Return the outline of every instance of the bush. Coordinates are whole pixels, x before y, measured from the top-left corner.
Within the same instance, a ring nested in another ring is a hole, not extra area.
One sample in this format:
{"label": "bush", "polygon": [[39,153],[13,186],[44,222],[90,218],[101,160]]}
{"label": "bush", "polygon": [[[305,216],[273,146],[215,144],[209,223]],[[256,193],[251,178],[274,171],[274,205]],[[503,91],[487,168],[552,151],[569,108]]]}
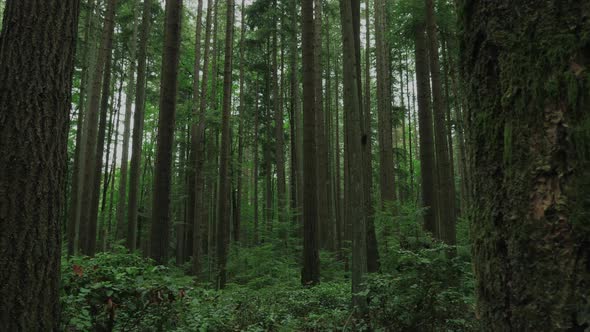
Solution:
{"label": "bush", "polygon": [[181,275],[178,271],[162,266],[154,266],[151,261],[132,254],[120,253],[98,253],[95,258],[77,257],[62,262],[62,279],[61,302],[63,310],[62,315],[62,331],[113,330],[134,330],[147,331],[166,330],[172,326],[181,309],[182,302],[186,302],[186,291],[191,280]]}

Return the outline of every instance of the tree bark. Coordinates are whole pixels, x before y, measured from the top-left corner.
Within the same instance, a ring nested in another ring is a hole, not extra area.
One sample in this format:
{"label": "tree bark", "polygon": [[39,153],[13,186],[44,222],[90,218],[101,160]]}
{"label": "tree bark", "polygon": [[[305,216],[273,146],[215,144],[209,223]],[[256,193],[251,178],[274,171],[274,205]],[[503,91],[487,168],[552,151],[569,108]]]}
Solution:
{"label": "tree bark", "polygon": [[143,131],[146,93],[147,57],[147,48],[149,36],[151,17],[151,0],[144,0],[143,6],[142,21],[140,36],[140,46],[138,51],[137,68],[137,80],[136,84],[134,122],[132,137],[132,151],[130,165],[128,208],[127,207],[128,217],[126,245],[129,250],[133,252],[137,247],[138,211],[138,204],[140,193],[141,160],[143,139]]}
{"label": "tree bark", "polygon": [[357,55],[356,44],[360,38],[356,38],[355,31],[360,31],[360,26],[353,27],[361,22],[354,19],[353,7],[359,7],[359,0],[340,0],[340,6],[343,46],[344,97],[346,113],[345,120],[345,126],[348,160],[347,166],[348,170],[346,174],[349,178],[345,190],[348,196],[348,209],[347,218],[352,226],[352,282],[353,304],[360,314],[364,315],[367,309],[367,300],[365,296],[357,295],[365,289],[363,285],[367,267],[367,233],[364,188],[364,164],[364,149],[367,143],[367,137],[364,130],[361,96],[359,93],[358,78],[360,63]]}
{"label": "tree bark", "polygon": [[164,42],[164,49],[162,59],[162,67],[160,91],[160,107],[156,156],[154,173],[154,186],[152,212],[152,224],[150,240],[151,249],[150,256],[159,264],[165,264],[168,258],[170,223],[170,200],[171,184],[172,150],[174,138],[174,134],[176,107],[176,98],[178,83],[177,79],[178,73],[180,43],[181,36],[182,6],[182,0],[166,0],[166,14]]}
{"label": "tree bark", "polygon": [[121,162],[120,175],[118,190],[117,221],[117,232],[116,239],[119,240],[125,239],[125,229],[124,225],[125,219],[125,212],[127,193],[127,180],[128,170],[129,148],[132,105],[135,89],[136,54],[137,38],[138,30],[137,25],[139,10],[136,8],[139,2],[138,0],[134,0],[134,9],[133,32],[130,43],[129,65],[127,86],[126,91],[126,98],[124,124],[123,141]]}
{"label": "tree bark", "polygon": [[0,152],[0,223],[3,227],[0,236],[0,292],[3,302],[0,314],[0,325],[6,331],[59,331],[59,290],[61,249],[61,213],[64,207],[64,194],[66,170],[69,112],[71,105],[72,79],[79,10],[79,1],[71,0],[17,1],[9,0],[6,5],[0,40]]}
{"label": "tree bark", "polygon": [[195,180],[194,184],[195,190],[195,194],[194,201],[188,203],[194,205],[193,230],[193,246],[192,250],[193,260],[193,264],[192,268],[195,275],[199,274],[201,270],[200,256],[201,256],[202,235],[205,234],[203,229],[206,224],[206,204],[203,196],[205,181],[203,168],[205,157],[205,115],[208,98],[207,90],[208,82],[208,75],[211,32],[212,0],[207,0],[207,6],[204,51],[203,75],[201,83],[200,100],[197,131],[195,135],[197,139],[197,148],[191,152],[196,155],[195,174]]}
{"label": "tree bark", "polygon": [[587,73],[590,62],[590,3],[586,1],[520,1],[461,1],[462,73],[466,87],[469,115],[469,144],[473,186],[472,244],[477,295],[477,310],[483,331],[585,331],[590,325],[588,310],[588,285],[590,281],[589,211],[590,183],[590,81]]}
{"label": "tree bark", "polygon": [[[82,188],[79,235],[80,248],[82,253],[86,255],[93,255],[96,243],[96,216],[92,216],[97,213],[98,205],[97,206],[98,188],[95,179],[97,175],[96,169],[98,160],[97,155],[99,151],[97,142],[100,130],[99,117],[99,109],[101,97],[101,83],[103,79],[107,62],[110,57],[112,46],[112,41],[114,30],[114,23],[116,0],[108,0],[107,6],[95,71],[92,86],[89,97],[89,106],[88,113],[86,117],[86,132],[83,137],[85,148],[84,165],[81,170],[79,182]],[[100,176],[100,169],[98,173]]]}
{"label": "tree bark", "polygon": [[303,285],[314,285],[320,283],[319,242],[317,204],[316,145],[315,105],[314,54],[315,50],[314,39],[314,19],[313,0],[302,0],[302,41],[303,83],[303,128],[304,132],[303,141],[303,220],[304,224],[303,251],[303,266],[301,280]]}
{"label": "tree bark", "polygon": [[428,48],[423,24],[418,24],[415,28],[415,59],[419,115],[420,147],[421,181],[422,201],[422,206],[427,209],[424,214],[424,227],[426,231],[431,233],[434,237],[438,237],[438,229],[436,220],[437,202],[437,198],[435,190],[436,169],[435,167],[432,117],[430,97],[430,83],[428,65]]}
{"label": "tree bark", "polygon": [[442,89],[439,55],[439,45],[438,41],[436,19],[434,11],[434,4],[433,0],[426,0],[426,17],[427,31],[429,43],[429,51],[430,69],[432,85],[432,95],[434,119],[435,150],[438,185],[437,190],[438,199],[439,233],[440,238],[446,243],[450,245],[454,245],[456,241],[455,228],[455,208],[453,204],[454,186],[452,178],[449,156],[445,117],[446,107]]}
{"label": "tree bark", "polygon": [[225,52],[222,113],[221,126],[220,162],[219,175],[218,211],[217,228],[217,289],[221,289],[225,288],[226,278],[226,271],[230,218],[229,212],[230,192],[230,179],[228,171],[229,167],[230,149],[230,119],[231,105],[232,83],[232,71],[234,16],[234,0],[227,0],[227,8],[225,40]]}

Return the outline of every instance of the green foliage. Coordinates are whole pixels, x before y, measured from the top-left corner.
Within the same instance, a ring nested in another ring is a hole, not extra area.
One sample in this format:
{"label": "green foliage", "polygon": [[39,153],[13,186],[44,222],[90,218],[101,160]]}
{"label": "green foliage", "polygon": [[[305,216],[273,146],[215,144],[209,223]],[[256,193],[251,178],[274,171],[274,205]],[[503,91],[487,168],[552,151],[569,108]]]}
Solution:
{"label": "green foliage", "polygon": [[162,266],[154,266],[151,261],[138,256],[120,253],[100,253],[95,258],[77,257],[62,262],[62,285],[60,301],[63,309],[62,316],[62,330],[75,331],[88,331],[92,327],[102,329],[153,331],[172,328],[181,307],[186,300],[185,295],[189,278],[170,268]]}

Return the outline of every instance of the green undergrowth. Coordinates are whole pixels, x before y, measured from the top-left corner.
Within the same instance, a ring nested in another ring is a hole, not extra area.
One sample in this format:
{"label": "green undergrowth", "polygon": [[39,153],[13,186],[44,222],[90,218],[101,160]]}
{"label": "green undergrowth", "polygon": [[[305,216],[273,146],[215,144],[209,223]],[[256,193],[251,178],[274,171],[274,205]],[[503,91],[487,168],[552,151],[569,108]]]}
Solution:
{"label": "green undergrowth", "polygon": [[[336,260],[332,253],[322,252],[322,283],[312,288],[300,286],[300,247],[285,247],[282,241],[270,242],[254,247],[234,247],[230,253],[228,268],[229,283],[224,291],[214,290],[206,277],[212,274],[205,270],[197,282],[183,267],[167,266],[155,266],[152,261],[118,248],[111,252],[98,254],[95,258],[77,257],[62,261],[62,330],[67,331],[346,331],[476,331],[473,303],[473,279],[468,258],[460,254],[451,260],[446,257],[447,248],[432,241],[427,245],[407,246],[391,237],[386,255],[382,260],[382,272],[369,275],[366,293],[369,302],[369,316],[362,320],[356,319],[350,304],[352,295],[349,272],[345,272],[344,263]],[[417,231],[412,229],[413,237]]]}

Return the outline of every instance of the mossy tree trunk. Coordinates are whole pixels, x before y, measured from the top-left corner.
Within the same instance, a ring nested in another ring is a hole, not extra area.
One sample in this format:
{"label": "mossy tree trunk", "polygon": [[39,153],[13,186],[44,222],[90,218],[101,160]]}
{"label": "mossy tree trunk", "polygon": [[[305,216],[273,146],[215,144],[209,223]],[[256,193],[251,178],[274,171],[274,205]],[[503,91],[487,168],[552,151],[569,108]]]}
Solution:
{"label": "mossy tree trunk", "polygon": [[6,331],[59,331],[59,293],[61,238],[60,218],[64,205],[69,113],[71,106],[72,79],[79,8],[79,0],[57,0],[29,1],[9,0],[6,4],[0,42],[0,140],[0,224],[2,228],[0,239],[0,293],[2,300],[0,315],[0,327]]}
{"label": "mossy tree trunk", "polygon": [[466,86],[469,114],[469,135],[473,189],[472,240],[475,272],[477,280],[478,313],[485,331],[583,331],[589,327],[590,239],[590,108],[590,3],[586,1],[497,1],[462,1],[462,71]]}

